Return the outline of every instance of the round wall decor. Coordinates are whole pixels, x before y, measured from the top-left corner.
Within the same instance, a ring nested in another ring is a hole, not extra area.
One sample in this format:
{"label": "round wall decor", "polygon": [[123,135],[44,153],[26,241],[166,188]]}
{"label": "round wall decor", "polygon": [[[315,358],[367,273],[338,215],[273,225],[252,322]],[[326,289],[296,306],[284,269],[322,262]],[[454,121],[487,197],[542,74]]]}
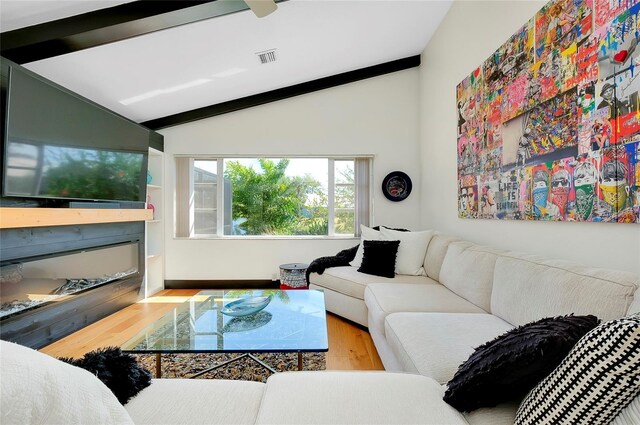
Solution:
{"label": "round wall decor", "polygon": [[384,178],[382,184],[382,191],[386,198],[392,201],[396,202],[404,200],[410,195],[412,188],[412,181],[406,173],[399,171],[393,171]]}

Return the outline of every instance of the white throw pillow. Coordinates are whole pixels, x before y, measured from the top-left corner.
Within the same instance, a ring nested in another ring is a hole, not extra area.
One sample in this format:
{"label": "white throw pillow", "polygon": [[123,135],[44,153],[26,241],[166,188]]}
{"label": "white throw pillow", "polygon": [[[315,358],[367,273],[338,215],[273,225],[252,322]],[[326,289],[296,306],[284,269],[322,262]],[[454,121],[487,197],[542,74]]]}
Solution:
{"label": "white throw pillow", "polygon": [[85,370],[65,363],[47,355],[17,344],[0,341],[0,362],[2,369],[0,407],[0,424],[122,424],[133,425],[133,421],[114,395],[97,377]]}
{"label": "white throw pillow", "polygon": [[424,275],[425,273],[423,266],[428,245],[433,235],[433,230],[414,232],[404,232],[392,230],[381,226],[382,239],[389,240],[399,240],[400,242],[397,255],[395,273],[403,275]]}
{"label": "white throw pillow", "polygon": [[363,259],[364,249],[364,240],[378,240],[382,239],[381,232],[360,224],[361,234],[361,238],[360,243],[354,258],[350,263],[351,266],[360,268]]}

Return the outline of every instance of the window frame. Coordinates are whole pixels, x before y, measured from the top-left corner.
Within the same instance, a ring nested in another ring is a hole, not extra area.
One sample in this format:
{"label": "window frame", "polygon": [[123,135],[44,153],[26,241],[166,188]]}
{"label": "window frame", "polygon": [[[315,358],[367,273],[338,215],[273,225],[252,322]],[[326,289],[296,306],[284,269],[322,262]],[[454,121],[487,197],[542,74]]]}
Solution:
{"label": "window frame", "polygon": [[[193,201],[192,206],[192,210],[189,217],[193,217],[193,222],[191,227],[193,235],[191,236],[196,236],[200,234],[205,235],[209,235],[213,233],[196,233],[196,224],[198,213],[212,212],[215,211],[216,215],[215,229],[217,233],[217,213],[218,209],[217,196],[216,199],[215,207],[211,208],[205,207],[197,207],[199,194],[198,189],[209,186],[211,187],[215,187],[217,192],[217,187],[218,183],[217,174],[215,181],[210,182],[202,181],[197,181],[195,178],[195,170],[198,168],[196,163],[199,159],[192,159],[193,166],[191,167],[190,176],[191,181],[190,189],[192,192]],[[201,204],[204,204],[205,193],[199,193],[202,197]]]}
{"label": "window frame", "polygon": [[[359,191],[359,185],[357,181],[353,183],[355,195],[353,212],[356,225],[353,235],[349,234],[335,234],[335,161],[353,161],[355,169],[357,159],[368,159],[368,192],[366,196],[369,200],[368,216],[364,219],[370,224],[373,216],[373,171],[374,155],[370,154],[346,155],[288,155],[267,154],[263,155],[249,154],[216,155],[204,154],[176,154],[173,158],[189,158],[192,165],[196,161],[216,161],[217,176],[224,176],[224,160],[251,158],[282,159],[311,158],[328,159],[327,205],[328,213],[328,235],[224,235],[224,208],[219,207],[224,204],[225,185],[218,180],[216,185],[218,189],[216,193],[218,207],[216,212],[217,216],[216,234],[195,234],[193,224],[195,205],[189,208],[190,231],[188,236],[177,236],[174,230],[173,239],[212,240],[274,240],[337,239],[360,239],[360,234],[358,226],[357,210]],[[180,188],[174,187],[174,220],[176,220],[176,206],[178,198],[177,193]],[[194,192],[194,185],[192,176],[189,189],[191,197]],[[357,179],[357,173],[354,169],[354,179]],[[193,175],[193,167],[190,174]]]}

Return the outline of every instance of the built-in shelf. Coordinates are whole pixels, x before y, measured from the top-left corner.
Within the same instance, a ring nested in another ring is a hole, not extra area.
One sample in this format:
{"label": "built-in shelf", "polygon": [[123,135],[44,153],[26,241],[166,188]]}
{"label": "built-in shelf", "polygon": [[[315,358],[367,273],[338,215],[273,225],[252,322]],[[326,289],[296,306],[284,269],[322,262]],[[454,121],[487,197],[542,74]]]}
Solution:
{"label": "built-in shelf", "polygon": [[153,211],[146,209],[86,209],[64,208],[17,208],[5,207],[0,209],[0,228],[4,229],[13,228],[19,228],[53,226],[120,222],[141,221],[145,221],[153,219]]}
{"label": "built-in shelf", "polygon": [[153,215],[146,222],[145,230],[146,240],[145,289],[144,296],[148,297],[164,288],[164,232],[163,217],[164,201],[163,197],[164,193],[163,189],[164,179],[163,175],[164,165],[164,153],[150,147],[148,165],[151,178],[150,182],[147,186],[147,205],[152,204],[154,208]]}

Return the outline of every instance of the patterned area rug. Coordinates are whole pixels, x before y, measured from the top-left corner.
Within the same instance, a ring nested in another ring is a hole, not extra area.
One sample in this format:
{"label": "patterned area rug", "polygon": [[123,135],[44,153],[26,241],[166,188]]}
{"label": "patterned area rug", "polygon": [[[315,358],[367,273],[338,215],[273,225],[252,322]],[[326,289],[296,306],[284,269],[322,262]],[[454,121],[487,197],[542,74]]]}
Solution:
{"label": "patterned area rug", "polygon": [[[232,354],[220,354],[199,353],[195,354],[162,354],[162,378],[187,378],[216,364],[222,363],[240,355],[236,353]],[[250,358],[243,358],[200,376],[196,379],[226,379],[265,382],[272,373]],[[270,366],[278,372],[298,370],[298,358],[297,353],[255,353],[254,356]],[[326,360],[325,353],[303,353],[303,370],[326,370]],[[155,361],[155,355],[146,355],[135,355],[139,363],[149,370],[154,374],[156,366]]]}

